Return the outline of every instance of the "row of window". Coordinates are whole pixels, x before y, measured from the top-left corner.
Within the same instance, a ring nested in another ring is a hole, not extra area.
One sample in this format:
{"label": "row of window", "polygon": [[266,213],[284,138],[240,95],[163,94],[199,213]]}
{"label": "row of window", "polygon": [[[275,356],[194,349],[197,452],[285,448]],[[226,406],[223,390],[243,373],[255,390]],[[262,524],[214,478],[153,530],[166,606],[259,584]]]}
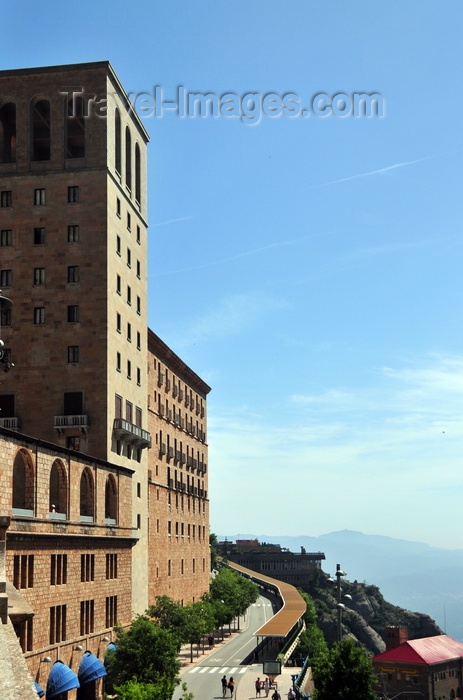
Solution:
{"label": "row of window", "polygon": [[[34,567],[35,557],[32,553],[25,555],[14,555],[13,566],[13,584],[16,589],[34,588]],[[50,586],[65,585],[68,583],[68,554],[52,554],[50,558]],[[95,554],[84,553],[80,557],[80,578],[81,582],[90,582],[95,580]],[[118,579],[118,557],[117,553],[105,553],[105,579]]]}
{"label": "row of window", "polygon": [[[75,204],[80,202],[80,187],[76,185],[67,186],[67,203]],[[11,190],[2,190],[0,193],[0,208],[8,208],[13,206],[13,194]],[[46,202],[46,188],[34,188],[33,204],[37,206],[44,206]]]}
{"label": "row of window", "polygon": [[[120,313],[117,313],[116,318],[116,328],[118,333],[122,333],[122,318]],[[127,322],[127,341],[132,343],[132,324],[129,322]],[[138,330],[136,333],[136,344],[137,350],[141,350],[141,334]]]}
{"label": "row of window", "polygon": [[[175,522],[175,537],[185,537],[185,535],[190,539],[192,531],[192,539],[195,540],[195,530],[196,526],[194,525],[187,524],[187,530],[185,533],[185,523],[181,522]],[[205,537],[205,526],[198,525],[198,538],[199,542],[204,541]],[[170,537],[173,534],[172,521],[167,521],[167,532]]]}
{"label": "row of window", "polygon": [[[122,295],[122,283],[121,276],[117,274],[116,279],[116,291],[118,295]],[[127,285],[126,296],[126,301],[129,306],[133,305],[132,304],[132,290],[130,285]],[[136,311],[138,315],[141,315],[141,298],[137,294],[136,301]]]}
{"label": "row of window", "polygon": [[[15,458],[13,466],[13,479],[12,506],[13,510],[29,511],[32,517],[34,515],[35,501],[35,477],[31,459],[28,453],[20,451]],[[69,488],[67,470],[61,460],[57,459],[53,462],[50,472],[49,483],[49,505],[50,519],[62,519],[68,517],[68,494]],[[79,489],[79,512],[81,517],[89,521],[93,521],[95,515],[96,503],[94,476],[91,469],[85,467],[81,474]],[[108,474],[105,484],[105,495],[104,514],[106,519],[116,523],[118,512],[118,494],[116,481],[113,474]]]}
{"label": "row of window", "polygon": [[[175,493],[175,507],[178,512],[179,508],[183,513],[185,510],[185,498],[183,494]],[[193,514],[197,513],[196,512],[196,503],[195,498],[191,498],[189,494],[186,498],[187,502],[187,509],[189,514],[191,511],[191,504]],[[169,511],[171,510],[172,502],[172,491],[168,491],[168,499]],[[201,514],[201,502],[198,502],[198,514]],[[205,501],[203,501],[202,506],[202,511],[205,515]],[[157,531],[159,534],[159,529]]]}
{"label": "row of window", "polygon": [[[50,607],[49,612],[49,642],[51,645],[59,643],[76,636],[76,634],[72,634],[68,637],[67,620],[67,612],[68,606],[66,604]],[[95,601],[91,599],[85,600],[79,602],[80,610],[79,636],[87,635],[95,631]],[[14,625],[15,631],[20,643],[23,652],[32,651],[34,647],[33,644],[33,617]],[[105,628],[112,628],[117,622],[117,596],[107,596],[105,599]]]}
{"label": "row of window", "polygon": [[[118,373],[122,372],[122,357],[120,352],[116,352],[116,369]],[[127,373],[127,379],[132,381],[132,364],[131,360],[127,359],[126,367]],[[141,386],[141,370],[138,366],[136,369],[136,381],[138,386]]]}
{"label": "row of window", "polygon": [[[46,281],[46,268],[42,267],[33,268],[32,282],[34,286],[38,286],[45,285]],[[67,275],[66,279],[68,284],[75,284],[80,282],[80,267],[77,265],[67,266]],[[10,269],[0,269],[0,287],[12,286],[13,282],[13,271]]]}

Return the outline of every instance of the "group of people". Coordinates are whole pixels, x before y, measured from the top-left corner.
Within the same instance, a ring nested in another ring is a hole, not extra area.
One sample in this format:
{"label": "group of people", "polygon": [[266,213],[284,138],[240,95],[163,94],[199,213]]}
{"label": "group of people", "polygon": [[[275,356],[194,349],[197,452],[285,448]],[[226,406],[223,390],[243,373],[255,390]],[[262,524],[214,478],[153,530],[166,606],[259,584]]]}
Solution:
{"label": "group of people", "polygon": [[256,694],[256,698],[261,696],[261,691],[264,690],[265,692],[265,697],[268,697],[270,689],[270,682],[267,676],[265,680],[261,680],[259,676],[255,682]]}
{"label": "group of people", "polygon": [[227,687],[230,691],[230,697],[233,697],[234,693],[235,682],[234,681],[233,677],[232,675],[228,681],[227,680],[227,679],[225,675],[221,679],[223,698],[227,697],[226,696]]}
{"label": "group of people", "polygon": [[[269,696],[271,686],[268,676],[262,681],[259,676],[255,681],[256,697],[261,697],[261,692],[265,691],[265,697]],[[232,675],[228,680],[225,674],[221,680],[223,698],[226,698],[227,688],[230,692],[230,699],[234,696],[235,683]],[[281,700],[281,696],[276,685],[270,700]],[[290,688],[287,696],[288,700],[296,700],[296,695],[294,692],[293,688]]]}

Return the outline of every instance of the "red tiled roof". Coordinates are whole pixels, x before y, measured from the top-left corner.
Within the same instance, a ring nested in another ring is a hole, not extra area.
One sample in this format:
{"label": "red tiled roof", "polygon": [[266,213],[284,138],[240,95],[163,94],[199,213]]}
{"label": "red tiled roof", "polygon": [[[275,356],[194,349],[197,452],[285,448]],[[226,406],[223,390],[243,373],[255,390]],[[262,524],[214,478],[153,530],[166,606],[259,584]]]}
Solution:
{"label": "red tiled roof", "polygon": [[445,635],[439,635],[439,636],[410,640],[396,647],[375,656],[373,660],[422,664],[433,664],[443,662],[452,659],[463,657],[463,644]]}

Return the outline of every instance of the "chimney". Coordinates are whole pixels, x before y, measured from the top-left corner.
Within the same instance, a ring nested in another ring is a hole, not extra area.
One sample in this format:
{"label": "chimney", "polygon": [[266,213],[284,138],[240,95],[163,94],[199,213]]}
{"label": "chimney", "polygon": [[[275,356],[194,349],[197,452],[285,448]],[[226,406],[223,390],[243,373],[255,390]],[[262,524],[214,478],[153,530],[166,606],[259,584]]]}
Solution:
{"label": "chimney", "polygon": [[386,651],[387,651],[400,645],[407,641],[408,641],[408,631],[406,627],[400,626],[388,626],[385,631],[385,635]]}

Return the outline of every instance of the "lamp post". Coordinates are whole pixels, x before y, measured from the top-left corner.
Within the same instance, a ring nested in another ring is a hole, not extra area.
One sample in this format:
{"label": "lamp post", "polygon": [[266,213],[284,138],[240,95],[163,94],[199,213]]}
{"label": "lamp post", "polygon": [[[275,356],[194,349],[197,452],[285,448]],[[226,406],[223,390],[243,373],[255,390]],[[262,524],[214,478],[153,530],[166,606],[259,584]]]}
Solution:
{"label": "lamp post", "polygon": [[342,637],[342,612],[345,608],[345,604],[341,602],[343,597],[344,600],[352,600],[352,596],[348,594],[342,596],[341,583],[342,577],[346,576],[346,572],[342,571],[340,564],[336,564],[336,581],[330,577],[327,581],[331,583],[336,583],[336,594],[337,602],[336,606],[337,612],[337,631],[338,641],[341,641]]}

